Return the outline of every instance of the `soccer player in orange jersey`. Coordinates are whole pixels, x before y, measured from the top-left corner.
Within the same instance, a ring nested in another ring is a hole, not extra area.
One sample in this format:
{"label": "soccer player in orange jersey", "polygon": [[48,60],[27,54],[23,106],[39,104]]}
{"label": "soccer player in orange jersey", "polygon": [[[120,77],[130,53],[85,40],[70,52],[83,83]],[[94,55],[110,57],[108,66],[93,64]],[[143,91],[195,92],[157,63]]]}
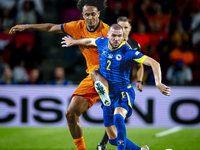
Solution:
{"label": "soccer player in orange jersey", "polygon": [[[20,32],[26,29],[34,29],[46,32],[50,32],[65,33],[70,34],[74,39],[89,38],[106,37],[108,30],[109,26],[101,21],[99,19],[100,11],[106,8],[106,1],[102,0],[78,0],[77,6],[82,12],[84,20],[80,20],[62,24],[52,24],[48,23],[44,24],[17,25],[11,28],[10,33],[13,34],[17,32]],[[82,133],[82,129],[80,121],[79,116],[88,109],[96,102],[101,99],[95,89],[93,80],[91,78],[91,72],[99,67],[99,58],[98,49],[93,46],[88,47],[86,46],[79,46],[79,47],[83,54],[86,60],[87,65],[87,69],[86,71],[89,75],[81,82],[77,89],[73,94],[71,98],[71,101],[65,115],[67,119],[70,132],[74,140],[74,142],[78,150],[86,150],[86,149]],[[107,82],[104,78],[97,74],[97,76],[94,76],[95,78],[108,87]]]}

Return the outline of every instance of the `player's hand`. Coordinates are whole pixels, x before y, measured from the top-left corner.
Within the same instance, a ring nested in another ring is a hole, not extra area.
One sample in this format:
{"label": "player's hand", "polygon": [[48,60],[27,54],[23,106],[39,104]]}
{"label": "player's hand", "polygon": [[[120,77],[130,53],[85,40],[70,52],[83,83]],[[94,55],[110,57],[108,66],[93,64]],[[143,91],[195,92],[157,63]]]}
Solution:
{"label": "player's hand", "polygon": [[69,47],[73,45],[74,43],[73,44],[74,39],[70,36],[65,36],[61,39],[63,40],[61,43],[63,48],[64,47]]}
{"label": "player's hand", "polygon": [[138,89],[141,93],[143,91],[143,87],[141,83],[139,82],[136,83],[137,91]]}
{"label": "player's hand", "polygon": [[170,91],[171,91],[170,87],[167,86],[161,83],[157,85],[156,85],[158,89],[159,89],[161,93],[167,96],[170,96]]}
{"label": "player's hand", "polygon": [[13,34],[17,32],[20,32],[26,29],[27,26],[25,25],[17,25],[13,27],[12,27],[9,32],[9,34]]}

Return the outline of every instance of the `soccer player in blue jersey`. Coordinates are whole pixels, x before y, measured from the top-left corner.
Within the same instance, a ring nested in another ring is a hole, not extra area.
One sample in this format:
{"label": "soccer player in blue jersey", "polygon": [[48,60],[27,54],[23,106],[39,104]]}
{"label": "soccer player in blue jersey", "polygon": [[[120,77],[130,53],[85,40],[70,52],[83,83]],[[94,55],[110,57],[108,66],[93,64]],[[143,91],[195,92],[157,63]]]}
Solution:
{"label": "soccer player in blue jersey", "polygon": [[159,63],[153,59],[131,48],[125,44],[125,41],[122,41],[123,37],[123,30],[121,26],[117,24],[112,24],[108,31],[107,38],[103,37],[100,37],[96,39],[92,38],[88,38],[77,40],[75,40],[70,37],[63,37],[62,47],[68,47],[74,45],[84,45],[97,46],[99,53],[100,68],[99,69],[102,76],[108,81],[109,89],[109,94],[111,101],[111,106],[106,106],[102,105],[104,120],[104,124],[109,138],[109,142],[113,145],[117,145],[118,149],[121,150],[129,149],[132,150],[149,150],[149,146],[144,146],[141,148],[135,144],[126,137],[126,130],[124,120],[132,114],[132,107],[135,97],[134,89],[132,88],[130,83],[129,78],[131,67],[140,63],[145,64],[143,65],[151,66],[154,74],[155,79],[155,83],[160,92],[166,96],[170,96],[170,88],[165,85],[161,83],[161,71]]}
{"label": "soccer player in blue jersey", "polygon": [[[130,18],[129,20],[126,16],[122,16],[117,19],[117,24],[119,24],[123,29],[123,35],[124,39],[125,39],[132,49],[134,49],[140,52],[140,44],[134,40],[130,38],[129,37],[130,32],[132,27],[131,25]],[[137,64],[139,65],[135,66],[137,69],[137,80],[136,85],[137,89],[141,92],[143,91],[143,82],[142,82],[144,70],[143,64]],[[106,145],[108,141],[108,136],[106,132],[105,133],[100,143],[98,143],[97,148],[97,150],[106,150]],[[133,69],[131,69],[130,74],[130,81],[132,84],[132,77],[133,71],[136,71]],[[96,72],[94,73],[99,73],[99,72],[96,68],[92,73],[92,75],[94,71]]]}

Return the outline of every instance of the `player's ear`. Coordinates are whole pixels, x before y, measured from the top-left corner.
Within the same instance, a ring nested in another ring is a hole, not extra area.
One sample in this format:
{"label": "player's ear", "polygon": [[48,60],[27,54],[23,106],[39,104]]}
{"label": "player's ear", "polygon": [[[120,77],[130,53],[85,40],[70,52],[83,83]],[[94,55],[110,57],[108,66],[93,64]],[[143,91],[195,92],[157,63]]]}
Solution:
{"label": "player's ear", "polygon": [[82,15],[85,20],[85,18],[84,13],[82,11]]}
{"label": "player's ear", "polygon": [[98,17],[100,17],[100,11],[98,11]]}

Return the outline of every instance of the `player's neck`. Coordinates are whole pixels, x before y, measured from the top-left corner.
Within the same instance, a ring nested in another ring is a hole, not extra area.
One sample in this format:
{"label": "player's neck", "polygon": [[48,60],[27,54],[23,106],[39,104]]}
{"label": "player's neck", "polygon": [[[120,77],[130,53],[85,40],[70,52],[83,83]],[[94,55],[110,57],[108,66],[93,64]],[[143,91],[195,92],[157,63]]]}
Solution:
{"label": "player's neck", "polygon": [[96,28],[98,24],[94,26],[88,26],[87,24],[87,29],[90,31],[94,31]]}
{"label": "player's neck", "polygon": [[98,27],[100,23],[100,19],[97,24],[93,26],[91,26],[85,25],[87,26],[87,30],[91,31],[91,32],[95,31]]}
{"label": "player's neck", "polygon": [[113,47],[109,44],[111,43],[108,43],[108,47],[109,49],[113,49]]}

